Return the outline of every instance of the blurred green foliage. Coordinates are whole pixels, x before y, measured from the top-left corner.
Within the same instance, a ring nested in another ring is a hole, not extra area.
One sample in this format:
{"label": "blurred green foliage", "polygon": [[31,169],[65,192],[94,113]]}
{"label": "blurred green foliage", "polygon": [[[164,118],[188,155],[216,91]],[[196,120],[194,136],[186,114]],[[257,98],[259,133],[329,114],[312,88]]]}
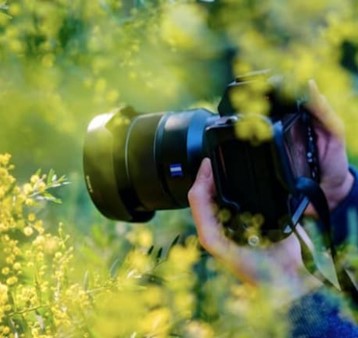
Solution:
{"label": "blurred green foliage", "polygon": [[352,96],[353,85],[351,71],[356,71],[357,7],[355,1],[321,0],[313,4],[308,1],[293,1],[286,3],[276,0],[266,2],[241,0],[237,1],[131,1],[109,0],[87,1],[10,0],[2,3],[0,9],[0,114],[2,130],[0,137],[0,151],[8,151],[13,154],[19,175],[27,176],[39,167],[47,169],[54,167],[67,174],[73,171],[79,172],[81,167],[81,146],[87,124],[91,117],[127,102],[141,112],[184,109],[198,101],[213,100],[220,96],[227,82],[233,78],[233,74],[241,74],[251,70],[268,68],[285,75],[290,86],[302,86],[310,78],[314,77],[337,111],[349,122],[348,139],[358,149],[350,132],[358,125],[353,109],[356,103]]}
{"label": "blurred green foliage", "polygon": [[[52,172],[47,174],[35,173],[25,184],[19,184],[11,173],[14,168],[10,160],[10,155],[0,155],[0,247],[2,254],[0,261],[0,337],[32,337],[36,338],[71,337],[113,338],[118,337],[185,337],[189,338],[238,337],[248,337],[259,331],[262,337],[285,337],[288,327],[285,320],[281,320],[284,312],[274,310],[276,305],[264,297],[268,290],[238,284],[235,278],[224,271],[208,256],[199,261],[202,253],[194,236],[189,236],[182,241],[175,240],[165,250],[153,248],[153,233],[144,225],[133,228],[125,228],[118,226],[111,232],[99,227],[93,227],[92,236],[71,237],[62,223],[58,224],[56,229],[39,217],[39,210],[48,207],[48,202],[58,202],[51,190],[66,183],[63,177],[58,177]],[[260,321],[255,320],[259,309]]]}
{"label": "blurred green foliage", "polygon": [[[1,210],[1,247],[7,255],[1,267],[0,290],[0,329],[4,338],[27,332],[29,337],[97,337],[136,336],[231,337],[267,337],[284,337],[287,331],[285,321],[278,321],[272,305],[263,295],[267,290],[248,290],[222,271],[210,257],[202,268],[195,263],[200,255],[192,242],[176,246],[167,263],[158,264],[158,258],[169,257],[168,248],[179,231],[192,232],[190,213],[177,211],[161,213],[146,227],[133,228],[125,224],[106,221],[94,208],[85,192],[82,176],[82,145],[87,125],[93,116],[128,102],[140,112],[180,109],[210,103],[215,105],[227,83],[236,75],[259,69],[271,69],[275,73],[283,74],[289,91],[302,91],[308,79],[315,78],[320,88],[346,123],[348,149],[353,159],[358,155],[357,87],[358,7],[356,0],[306,0],[280,1],[239,0],[205,1],[183,0],[132,0],[8,0],[0,3],[0,153],[12,153],[16,177],[23,181],[40,167],[46,173],[52,168],[68,177],[72,184],[60,190],[63,205],[36,204],[35,211],[28,209],[22,194],[39,182],[49,183],[40,177],[31,179],[30,186],[16,188],[7,159],[2,157],[1,188],[5,189],[0,196]],[[126,317],[123,308],[131,314],[132,321],[118,320]],[[20,201],[14,218],[13,199]],[[192,273],[195,266],[200,276],[200,283]],[[68,222],[57,230],[59,218]],[[77,234],[77,228],[86,229],[88,234]],[[256,321],[257,312],[262,313],[262,320]],[[41,217],[46,220],[45,226],[39,221]],[[161,287],[162,279],[169,283]],[[203,277],[208,271],[212,278]],[[45,233],[48,246],[43,243]]]}
{"label": "blurred green foliage", "polygon": [[[6,150],[13,154],[20,174],[24,171],[28,176],[36,167],[55,167],[62,172],[78,171],[80,167],[82,142],[88,121],[95,115],[112,109],[120,104],[129,103],[142,112],[147,112],[182,107],[212,94],[213,88],[219,88],[215,81],[223,85],[220,75],[220,64],[217,60],[223,51],[223,47],[215,33],[205,26],[205,12],[199,8],[183,7],[178,20],[189,22],[185,32],[181,32],[182,23],[171,18],[177,13],[165,7],[163,1],[154,2],[144,1],[138,2],[104,1],[35,1],[15,0],[3,3],[0,13],[0,54],[1,60],[0,79],[0,105],[2,128],[0,142],[2,151]],[[177,46],[176,40],[185,47]]]}
{"label": "blurred green foliage", "polygon": [[165,1],[72,1],[15,0],[4,2],[0,9],[0,117],[1,121],[0,152],[10,152],[16,164],[16,176],[24,179],[40,167],[47,171],[54,167],[57,172],[66,174],[72,183],[70,190],[64,190],[62,198],[70,202],[59,208],[50,208],[47,212],[78,218],[81,227],[86,227],[92,216],[96,215],[85,191],[82,175],[82,146],[87,126],[92,117],[126,103],[130,104],[142,113],[163,110],[183,109],[197,101],[209,98],[220,93],[228,80],[228,65],[222,62],[222,57],[226,55],[226,46],[219,38],[219,34],[207,25],[208,12],[205,8],[194,4],[187,6],[171,5]]}

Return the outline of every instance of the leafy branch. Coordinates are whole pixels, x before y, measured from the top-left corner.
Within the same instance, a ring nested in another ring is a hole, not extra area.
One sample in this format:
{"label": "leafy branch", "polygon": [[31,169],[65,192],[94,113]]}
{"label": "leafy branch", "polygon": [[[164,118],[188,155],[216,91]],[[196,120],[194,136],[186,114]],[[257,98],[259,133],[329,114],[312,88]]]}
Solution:
{"label": "leafy branch", "polygon": [[70,183],[67,179],[65,175],[59,176],[51,168],[48,174],[42,174],[40,168],[32,177],[31,181],[33,184],[32,191],[28,197],[40,201],[48,201],[53,202],[58,204],[62,203],[60,199],[54,196],[49,190],[67,185]]}

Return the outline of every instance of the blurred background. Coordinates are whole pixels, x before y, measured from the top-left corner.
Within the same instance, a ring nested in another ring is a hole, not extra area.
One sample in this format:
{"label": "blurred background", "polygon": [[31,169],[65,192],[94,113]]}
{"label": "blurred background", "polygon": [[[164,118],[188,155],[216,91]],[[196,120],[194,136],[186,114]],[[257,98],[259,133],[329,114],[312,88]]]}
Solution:
{"label": "blurred background", "polygon": [[[1,122],[0,151],[11,153],[15,164],[15,175],[20,181],[26,179],[40,167],[45,173],[52,168],[60,175],[66,175],[71,184],[56,192],[63,200],[62,206],[48,207],[44,212],[48,217],[62,220],[87,233],[94,223],[105,229],[113,227],[113,223],[104,219],[92,205],[85,189],[82,174],[82,146],[88,123],[94,116],[128,103],[141,113],[160,111],[184,110],[190,107],[209,106],[215,113],[216,105],[227,83],[233,80],[235,76],[252,70],[267,69],[283,74],[292,88],[304,87],[308,79],[315,78],[320,88],[347,124],[347,140],[352,161],[358,152],[358,141],[355,135],[358,125],[356,89],[357,77],[357,50],[358,38],[357,5],[354,0],[342,1],[335,0],[297,1],[284,2],[277,0],[263,1],[253,0],[224,1],[104,0],[87,1],[83,0],[8,0],[0,4],[0,118]],[[166,236],[167,229],[192,227],[188,211],[176,211],[167,216],[166,212],[160,214],[152,223],[153,228]]]}
{"label": "blurred background", "polygon": [[[358,2],[354,0],[200,0],[1,0],[0,5],[0,153],[10,153],[19,187],[7,171],[7,156],[0,156],[1,203],[0,224],[1,269],[0,278],[0,336],[46,337],[186,337],[259,337],[287,337],[288,321],[277,311],[276,293],[264,283],[262,291],[241,283],[206,253],[198,249],[193,222],[188,209],[160,212],[146,225],[132,225],[105,219],[93,205],[85,188],[82,166],[83,144],[88,124],[94,116],[130,104],[140,113],[184,110],[194,107],[205,107],[214,112],[227,84],[240,74],[265,69],[283,76],[283,86],[291,96],[305,94],[308,79],[314,78],[320,89],[345,123],[348,151],[352,163],[358,163],[358,100]],[[235,99],[244,112],[262,108],[259,95],[239,94]],[[49,191],[45,188],[55,183],[53,171],[59,176],[65,175],[70,184]],[[62,204],[44,202],[49,192],[62,200]],[[39,170],[50,175],[46,180],[37,175],[31,175]],[[185,245],[173,245],[185,240]]]}

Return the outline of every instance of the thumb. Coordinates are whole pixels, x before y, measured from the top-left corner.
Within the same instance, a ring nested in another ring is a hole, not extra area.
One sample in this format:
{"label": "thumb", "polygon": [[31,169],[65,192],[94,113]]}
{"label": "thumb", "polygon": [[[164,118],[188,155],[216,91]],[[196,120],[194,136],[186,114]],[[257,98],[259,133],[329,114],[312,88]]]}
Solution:
{"label": "thumb", "polygon": [[196,179],[193,185],[189,191],[188,196],[189,202],[191,206],[199,204],[210,203],[212,202],[212,199],[215,194],[215,187],[213,179],[212,169],[210,160],[208,158],[204,158],[201,164],[197,174]]}
{"label": "thumb", "polygon": [[209,159],[210,158],[204,158],[201,164],[197,174],[196,181],[203,182],[208,181],[212,179],[212,170],[211,163]]}
{"label": "thumb", "polygon": [[342,121],[334,110],[330,105],[326,97],[321,94],[315,81],[312,79],[308,81],[309,93],[309,100],[308,107],[313,116],[318,120],[327,131],[336,136],[342,139],[344,138],[344,125]]}

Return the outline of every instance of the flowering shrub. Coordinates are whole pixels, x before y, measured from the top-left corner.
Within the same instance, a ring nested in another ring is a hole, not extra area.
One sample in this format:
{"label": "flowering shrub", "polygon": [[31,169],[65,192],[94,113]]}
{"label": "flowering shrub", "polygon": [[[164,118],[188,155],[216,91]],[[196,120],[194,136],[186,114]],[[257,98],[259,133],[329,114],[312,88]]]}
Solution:
{"label": "flowering shrub", "polygon": [[[358,151],[356,82],[357,62],[358,8],[355,0],[296,0],[287,2],[250,0],[201,2],[192,0],[167,1],[73,0],[5,0],[0,5],[0,116],[1,120],[0,151],[12,153],[22,175],[32,168],[54,167],[68,173],[79,172],[78,160],[81,156],[84,130],[91,117],[123,103],[133,104],[139,112],[182,109],[204,99],[212,101],[211,108],[233,75],[266,68],[285,75],[291,90],[301,90],[309,78],[316,78],[320,88],[346,123],[348,147],[351,154],[356,156]],[[52,189],[67,184],[66,178],[55,176],[53,171],[44,174],[39,171],[24,185],[15,180],[9,155],[0,155],[0,337],[7,337],[235,337],[279,337],[285,337],[289,327],[266,295],[275,291],[264,288],[255,290],[240,284],[200,251],[194,237],[190,237],[182,244],[174,244],[167,254],[153,248],[153,235],[147,227],[126,228],[123,224],[113,225],[120,234],[90,224],[91,236],[76,232],[72,227],[78,220],[71,219],[71,224],[58,224],[44,215],[43,210],[50,209],[48,203],[59,202]],[[262,89],[257,87],[235,93],[232,98],[235,107],[250,112],[265,112],[268,102],[262,99]],[[270,136],[265,128],[250,117],[239,133],[248,138],[253,134],[265,138]],[[239,52],[231,57],[233,48]]]}
{"label": "flowering shrub", "polygon": [[[0,294],[0,337],[168,337],[172,336],[191,337],[247,337],[257,330],[268,336],[284,337],[287,329],[285,322],[259,290],[240,285],[231,277],[220,270],[210,258],[200,260],[201,253],[194,237],[188,237],[184,244],[173,244],[166,255],[155,253],[152,246],[153,240],[151,232],[145,227],[138,227],[128,232],[125,237],[131,245],[121,260],[109,269],[106,260],[99,262],[92,257],[104,257],[94,252],[99,249],[89,244],[76,245],[75,240],[68,235],[63,224],[59,224],[56,231],[51,231],[37,214],[44,201],[58,201],[49,190],[67,183],[63,176],[59,178],[52,172],[46,175],[38,173],[32,176],[28,183],[19,185],[11,174],[13,168],[9,155],[0,155],[0,239],[1,253]],[[211,273],[211,279],[200,278],[197,272],[200,266]],[[85,252],[92,258],[86,261],[85,273],[82,266],[81,252]],[[261,320],[257,321],[258,310]]]}
{"label": "flowering shrub", "polygon": [[[0,136],[1,151],[11,152],[22,169],[33,163],[35,168],[55,167],[62,171],[77,170],[81,149],[83,133],[89,120],[96,114],[108,111],[124,103],[130,104],[142,113],[163,110],[184,109],[200,100],[210,100],[215,102],[235,75],[254,70],[271,68],[273,72],[284,74],[291,87],[303,87],[309,78],[315,78],[320,88],[347,123],[347,135],[352,151],[357,150],[355,132],[358,121],[354,109],[357,100],[352,94],[356,82],[350,71],[356,71],[357,7],[354,0],[342,2],[338,0],[318,1],[291,1],[284,4],[279,0],[261,1],[216,1],[210,2],[189,0],[123,1],[119,0],[81,1],[6,0],[0,4],[0,56],[2,66],[0,70],[0,109],[3,131]],[[233,101],[245,111],[263,110],[265,104],[258,94],[241,92]],[[26,146],[34,149],[32,153],[22,151]],[[230,57],[232,49],[239,51],[234,57]]]}

